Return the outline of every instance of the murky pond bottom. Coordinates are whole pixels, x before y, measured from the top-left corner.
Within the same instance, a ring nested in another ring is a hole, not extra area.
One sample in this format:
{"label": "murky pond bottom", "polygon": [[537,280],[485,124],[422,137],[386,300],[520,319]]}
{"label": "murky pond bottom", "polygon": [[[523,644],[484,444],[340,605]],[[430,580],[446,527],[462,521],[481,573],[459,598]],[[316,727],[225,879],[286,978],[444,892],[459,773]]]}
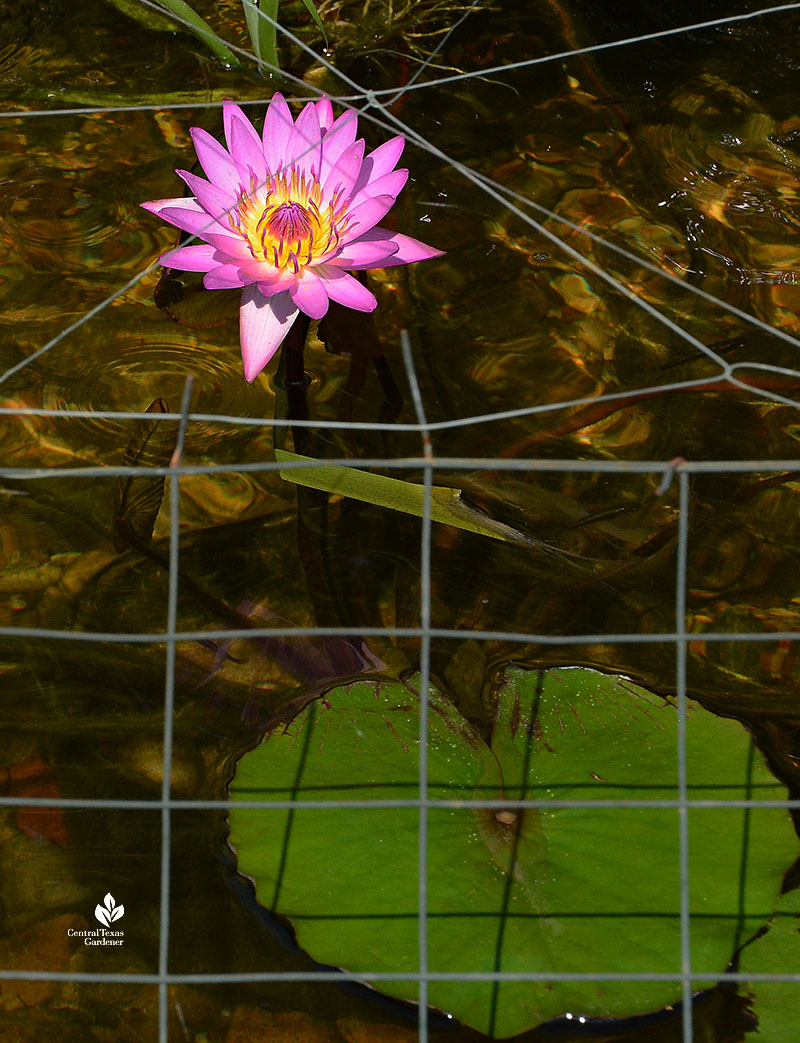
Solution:
{"label": "murky pond bottom", "polygon": [[[409,677],[423,662],[462,715],[486,734],[503,667],[587,666],[632,678],[659,697],[676,693],[676,626],[686,626],[685,690],[710,711],[744,721],[793,796],[798,782],[797,471],[798,151],[791,11],[535,65],[516,63],[693,22],[688,4],[660,14],[646,5],[622,24],[587,1],[511,12],[480,3],[471,13],[420,0],[403,11],[381,4],[321,5],[332,65],[358,85],[347,85],[294,44],[282,51],[288,82],[270,84],[249,65],[228,71],[192,37],[145,26],[100,0],[72,19],[58,3],[19,7],[0,55],[5,116],[0,122],[1,362],[0,665],[3,727],[0,742],[0,950],[4,969],[136,976],[129,981],[1,980],[0,1003],[12,1039],[157,1040],[160,976],[308,974],[315,964],[292,944],[290,925],[270,921],[235,868],[224,805],[236,761],[272,726],[344,679]],[[174,168],[193,164],[189,127],[220,133],[220,101],[233,96],[257,122],[276,86],[298,100],[323,89],[363,109],[367,90],[379,101],[359,118],[370,149],[405,128],[410,181],[392,217],[396,228],[448,251],[444,259],[369,274],[379,305],[372,325],[348,317],[332,330],[312,326],[305,353],[308,417],[334,426],[288,427],[298,408],[271,364],[251,386],[241,377],[236,292],[202,291],[192,275],[165,286],[155,262],[175,237],[137,204],[181,192]],[[168,988],[169,1040],[416,1040],[417,1012],[361,987],[301,980],[199,983],[186,979]],[[506,525],[510,540],[434,522],[424,560],[420,517],[287,481],[272,464],[276,447],[319,458],[350,459],[419,487],[425,475],[409,379],[417,380],[436,458],[433,485],[458,491],[465,516]],[[696,1040],[741,1040],[767,1008],[798,1007],[796,983],[715,988],[695,1004]],[[152,419],[162,408],[178,414],[189,374],[193,376],[180,479],[102,473],[123,463],[168,466],[179,423]],[[681,1040],[681,1014],[596,1030],[592,1038]],[[170,740],[169,823],[169,902],[162,877],[165,690],[174,702]],[[225,40],[249,46],[240,8],[196,6]],[[124,945],[85,944],[107,895],[125,912],[105,928],[124,930]],[[486,1038],[434,1014],[429,1037],[461,1043]],[[288,5],[284,24],[320,50],[303,5]],[[132,538],[119,505],[136,501],[143,529]],[[174,620],[170,620],[170,551],[179,548]],[[414,374],[403,365],[401,330],[408,330]],[[560,1024],[558,1039],[585,1038],[587,1030]],[[708,18],[746,13],[747,4],[708,13]],[[169,909],[169,952],[159,950]]]}

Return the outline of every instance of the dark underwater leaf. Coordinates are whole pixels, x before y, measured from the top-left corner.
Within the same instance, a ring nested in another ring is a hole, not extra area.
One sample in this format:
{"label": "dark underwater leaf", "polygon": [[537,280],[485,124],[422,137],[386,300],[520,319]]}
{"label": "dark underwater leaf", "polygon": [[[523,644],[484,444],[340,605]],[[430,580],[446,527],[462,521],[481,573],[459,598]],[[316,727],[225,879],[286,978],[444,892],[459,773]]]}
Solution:
{"label": "dark underwater leaf", "polygon": [[157,306],[178,325],[195,330],[208,329],[238,318],[241,293],[237,290],[205,290],[201,279],[194,278],[192,274],[164,268],[154,291],[154,300]]}
{"label": "dark underwater leaf", "polygon": [[[138,476],[121,475],[117,480],[115,487],[115,506],[111,532],[115,548],[119,553],[131,546],[149,545],[164,493],[165,476],[160,474]],[[136,425],[133,436],[126,449],[123,460],[125,466],[167,467],[174,450],[177,427],[171,422],[139,420]],[[158,397],[145,412],[152,413],[168,413],[170,408],[165,400]]]}

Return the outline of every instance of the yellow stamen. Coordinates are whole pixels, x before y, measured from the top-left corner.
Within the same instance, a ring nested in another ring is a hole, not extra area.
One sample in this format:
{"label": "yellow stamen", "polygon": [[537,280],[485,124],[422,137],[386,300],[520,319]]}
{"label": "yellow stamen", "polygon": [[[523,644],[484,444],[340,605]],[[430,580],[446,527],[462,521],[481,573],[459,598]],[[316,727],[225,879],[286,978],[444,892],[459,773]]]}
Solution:
{"label": "yellow stamen", "polygon": [[245,239],[254,259],[267,262],[278,270],[288,267],[296,274],[305,266],[337,246],[347,224],[346,203],[341,200],[339,191],[335,192],[327,203],[323,205],[321,186],[314,175],[307,181],[305,172],[300,172],[294,166],[269,177],[264,185],[258,185],[253,182],[249,193],[242,192],[238,205],[228,214],[230,227]]}

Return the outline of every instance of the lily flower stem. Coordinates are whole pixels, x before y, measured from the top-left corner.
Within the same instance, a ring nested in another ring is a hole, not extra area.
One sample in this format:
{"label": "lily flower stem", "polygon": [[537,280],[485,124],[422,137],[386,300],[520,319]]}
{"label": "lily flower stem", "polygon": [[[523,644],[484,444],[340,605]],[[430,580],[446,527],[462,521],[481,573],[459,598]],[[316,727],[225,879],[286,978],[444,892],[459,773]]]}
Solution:
{"label": "lily flower stem", "polygon": [[[311,319],[301,313],[294,323],[283,341],[283,379],[282,384],[287,398],[288,418],[294,420],[305,420],[309,418],[307,391],[310,380],[304,369],[304,347]],[[303,427],[291,429],[296,452],[307,455],[309,451],[310,431]]]}

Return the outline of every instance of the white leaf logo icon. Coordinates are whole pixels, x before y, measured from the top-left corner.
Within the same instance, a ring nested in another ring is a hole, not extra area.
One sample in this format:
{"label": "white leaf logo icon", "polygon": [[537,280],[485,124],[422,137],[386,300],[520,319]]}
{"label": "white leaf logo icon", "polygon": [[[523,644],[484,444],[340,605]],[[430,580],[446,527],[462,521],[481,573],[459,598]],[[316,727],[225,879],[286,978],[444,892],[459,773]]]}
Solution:
{"label": "white leaf logo icon", "polygon": [[121,918],[124,913],[124,905],[115,905],[115,900],[111,894],[107,893],[104,899],[103,905],[98,903],[95,909],[95,916],[98,921],[107,927],[113,922]]}

